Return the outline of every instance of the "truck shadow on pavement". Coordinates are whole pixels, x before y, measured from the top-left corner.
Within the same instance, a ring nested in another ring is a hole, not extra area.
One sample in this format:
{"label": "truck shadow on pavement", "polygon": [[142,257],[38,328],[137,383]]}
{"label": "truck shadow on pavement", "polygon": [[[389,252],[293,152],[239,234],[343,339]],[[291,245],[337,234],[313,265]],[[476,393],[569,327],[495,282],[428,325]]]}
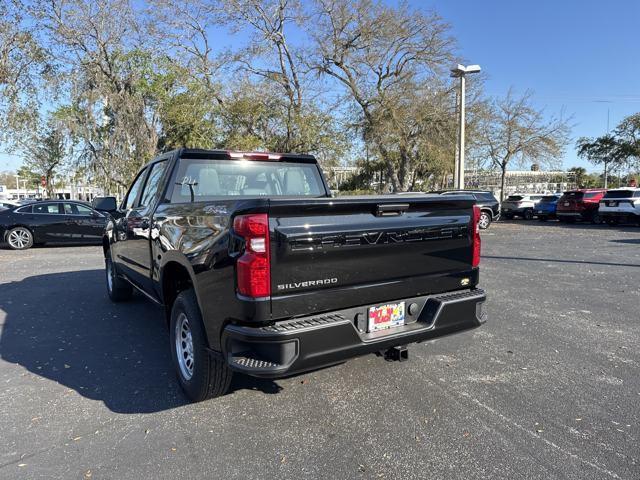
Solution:
{"label": "truck shadow on pavement", "polygon": [[[106,294],[102,270],[85,270],[32,276],[16,282],[0,285],[0,308],[6,315],[0,338],[0,359],[20,365],[32,373],[74,390],[84,397],[101,401],[111,410],[118,413],[149,413],[174,408],[188,403],[176,379],[170,356],[169,343],[163,311],[136,294],[130,302],[112,305]],[[267,393],[278,393],[281,389],[275,382],[235,374],[230,393],[242,389],[258,390]],[[51,395],[50,387],[39,382],[36,391],[43,396]]]}

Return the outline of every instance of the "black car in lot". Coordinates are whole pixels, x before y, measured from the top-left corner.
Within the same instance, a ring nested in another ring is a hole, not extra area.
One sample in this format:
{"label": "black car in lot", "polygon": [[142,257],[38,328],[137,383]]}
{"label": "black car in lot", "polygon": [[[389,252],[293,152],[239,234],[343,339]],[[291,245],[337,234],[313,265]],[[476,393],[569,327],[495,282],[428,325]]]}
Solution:
{"label": "black car in lot", "polygon": [[443,195],[472,195],[476,200],[476,204],[481,208],[481,216],[478,224],[480,229],[487,229],[493,221],[499,220],[500,214],[500,203],[496,198],[492,192],[480,190],[447,190],[438,192]]}
{"label": "black car in lot", "polygon": [[34,245],[48,243],[101,243],[104,230],[108,220],[108,214],[96,210],[86,203],[75,201],[64,200],[60,201],[48,200],[0,211],[0,240],[12,249],[19,250],[27,249]]}

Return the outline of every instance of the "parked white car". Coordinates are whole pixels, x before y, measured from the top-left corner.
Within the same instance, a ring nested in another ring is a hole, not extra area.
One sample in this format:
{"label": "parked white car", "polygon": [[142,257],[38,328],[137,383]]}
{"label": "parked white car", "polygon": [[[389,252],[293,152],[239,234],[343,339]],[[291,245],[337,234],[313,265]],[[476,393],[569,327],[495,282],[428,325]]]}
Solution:
{"label": "parked white car", "polygon": [[640,188],[629,187],[624,188],[610,189],[600,201],[598,211],[602,219],[609,224],[625,223],[629,222],[634,223],[640,223]]}
{"label": "parked white car", "polygon": [[506,200],[502,204],[502,213],[505,219],[512,219],[516,216],[520,216],[525,219],[529,220],[533,218],[535,205],[546,195],[543,194],[517,194],[508,196]]}

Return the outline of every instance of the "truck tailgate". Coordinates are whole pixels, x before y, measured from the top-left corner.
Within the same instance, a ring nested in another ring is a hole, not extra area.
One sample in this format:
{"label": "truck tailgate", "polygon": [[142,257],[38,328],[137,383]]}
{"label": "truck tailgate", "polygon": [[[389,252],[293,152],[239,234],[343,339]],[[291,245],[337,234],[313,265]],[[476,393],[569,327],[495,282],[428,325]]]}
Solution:
{"label": "truck tailgate", "polygon": [[472,268],[472,207],[475,201],[472,197],[443,198],[440,194],[414,196],[381,196],[305,199],[271,199],[269,203],[269,218],[271,234],[271,265],[272,315],[275,319],[387,301],[400,298],[436,293],[475,286],[478,280],[477,269]]}

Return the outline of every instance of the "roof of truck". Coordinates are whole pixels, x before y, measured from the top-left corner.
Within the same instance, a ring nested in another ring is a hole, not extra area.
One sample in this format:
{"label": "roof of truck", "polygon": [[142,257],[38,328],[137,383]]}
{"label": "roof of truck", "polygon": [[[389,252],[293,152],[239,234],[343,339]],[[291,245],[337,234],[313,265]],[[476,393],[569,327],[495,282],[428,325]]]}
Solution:
{"label": "roof of truck", "polygon": [[186,156],[200,158],[223,159],[230,159],[228,160],[239,159],[273,161],[277,161],[292,160],[307,163],[317,163],[316,158],[311,155],[294,153],[255,151],[244,151],[224,150],[218,149],[214,150],[200,149],[190,149],[184,148],[167,153],[177,153],[182,157]]}

